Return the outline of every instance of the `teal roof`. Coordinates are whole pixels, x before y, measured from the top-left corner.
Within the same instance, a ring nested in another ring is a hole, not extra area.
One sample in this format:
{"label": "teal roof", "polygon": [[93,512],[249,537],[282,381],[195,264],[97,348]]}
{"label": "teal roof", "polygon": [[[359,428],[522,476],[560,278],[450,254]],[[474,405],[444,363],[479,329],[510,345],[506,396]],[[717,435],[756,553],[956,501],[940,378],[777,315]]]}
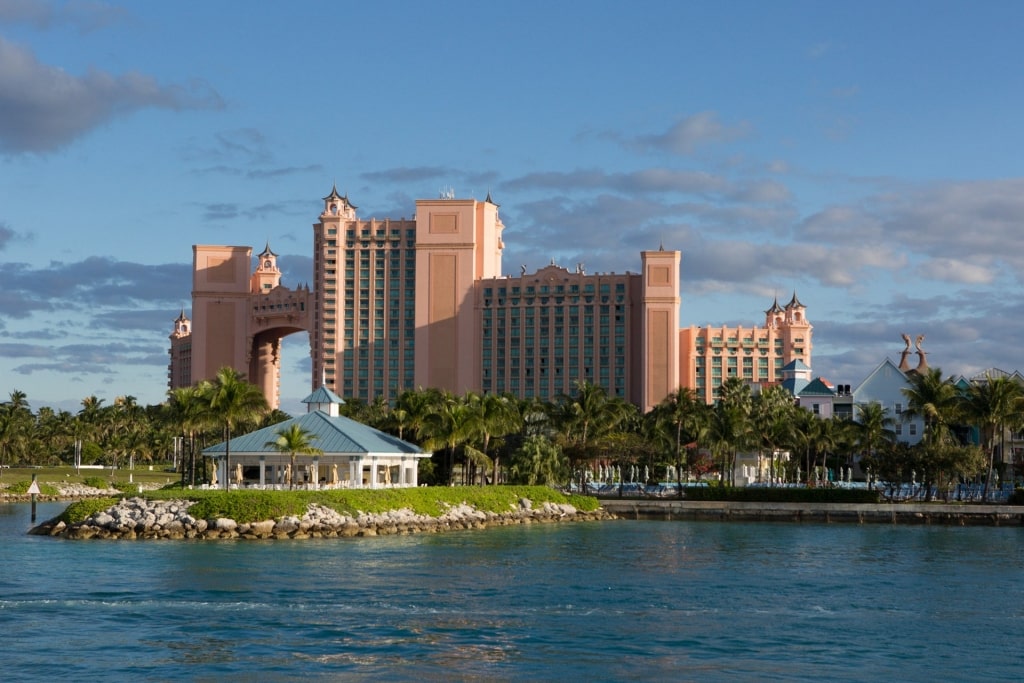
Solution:
{"label": "teal roof", "polygon": [[811,370],[810,366],[809,366],[800,359],[795,359],[781,368],[784,371],[791,371],[796,370],[805,371],[809,371]]}
{"label": "teal roof", "polygon": [[301,401],[302,403],[309,404],[336,404],[340,405],[345,403],[343,399],[325,386],[322,386]]}
{"label": "teal roof", "polygon": [[[426,455],[418,446],[346,417],[340,416],[333,417],[322,411],[317,410],[232,439],[228,442],[231,454],[245,455],[280,454],[277,449],[266,444],[277,439],[279,430],[286,429],[294,423],[317,438],[311,439],[311,445],[321,450],[324,455],[354,455],[363,454],[386,455]],[[225,452],[225,441],[204,449],[203,455],[216,456]]]}

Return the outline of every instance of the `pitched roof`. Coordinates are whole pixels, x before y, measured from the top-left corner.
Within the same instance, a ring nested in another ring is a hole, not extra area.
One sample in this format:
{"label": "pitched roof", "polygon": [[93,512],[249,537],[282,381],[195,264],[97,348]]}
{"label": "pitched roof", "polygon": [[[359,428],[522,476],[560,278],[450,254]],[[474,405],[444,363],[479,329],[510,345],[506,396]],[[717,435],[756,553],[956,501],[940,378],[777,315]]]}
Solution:
{"label": "pitched roof", "polygon": [[[423,457],[427,455],[418,446],[346,417],[329,415],[323,411],[317,410],[232,439],[228,442],[231,454],[244,455],[279,454],[279,450],[266,444],[277,439],[279,431],[296,424],[312,435],[311,444],[322,451],[324,455],[356,455],[360,454],[383,455],[414,455]],[[225,453],[225,441],[202,450],[204,455],[218,455]]]}
{"label": "pitched roof", "polygon": [[811,381],[803,388],[799,392],[799,397],[810,396],[834,396],[835,392],[826,382],[823,378],[819,377]]}
{"label": "pitched roof", "polygon": [[334,404],[341,405],[345,403],[343,399],[325,386],[321,386],[300,402],[307,404]]}

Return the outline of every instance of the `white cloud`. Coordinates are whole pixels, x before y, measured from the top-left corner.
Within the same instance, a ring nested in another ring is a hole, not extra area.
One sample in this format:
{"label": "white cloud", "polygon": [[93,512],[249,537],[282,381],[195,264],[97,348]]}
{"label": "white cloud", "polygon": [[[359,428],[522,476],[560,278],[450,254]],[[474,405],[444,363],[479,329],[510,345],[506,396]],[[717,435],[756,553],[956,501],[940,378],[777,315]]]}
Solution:
{"label": "white cloud", "polygon": [[856,203],[828,207],[809,216],[796,227],[795,238],[837,246],[869,243],[905,254],[921,264],[916,271],[919,276],[957,283],[992,283],[1002,275],[1021,279],[1024,268],[1024,179],[1003,179],[937,183],[916,187],[902,187],[897,191],[867,197]]}
{"label": "white cloud", "polygon": [[193,108],[220,108],[222,104],[220,96],[203,84],[195,83],[186,88],[179,86],[161,86],[151,77],[135,72],[116,76],[93,68],[79,78],[59,68],[40,63],[31,52],[0,37],[0,124],[0,152],[48,152],[64,147],[91,130],[117,117],[133,111],[149,107],[177,110]]}
{"label": "white cloud", "polygon": [[76,28],[82,33],[87,33],[126,19],[127,11],[96,0],[71,0],[67,2],[58,3],[41,0],[0,0],[0,24],[25,24],[43,30],[62,25],[69,25]]}
{"label": "white cloud", "polygon": [[972,263],[962,259],[946,258],[936,258],[923,263],[917,268],[917,272],[923,277],[931,279],[967,284],[988,285],[994,282],[996,272],[991,263]]}
{"label": "white cloud", "polygon": [[691,155],[697,147],[708,144],[729,142],[750,135],[750,126],[744,123],[728,126],[719,121],[715,112],[707,111],[692,115],[677,122],[664,133],[656,135],[638,136],[632,142],[642,149],[665,151],[679,155]]}

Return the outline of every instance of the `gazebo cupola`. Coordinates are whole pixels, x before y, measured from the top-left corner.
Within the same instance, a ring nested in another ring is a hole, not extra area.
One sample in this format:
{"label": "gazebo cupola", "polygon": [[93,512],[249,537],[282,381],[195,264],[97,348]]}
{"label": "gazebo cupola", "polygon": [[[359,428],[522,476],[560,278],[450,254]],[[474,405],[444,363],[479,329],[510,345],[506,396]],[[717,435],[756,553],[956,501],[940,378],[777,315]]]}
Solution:
{"label": "gazebo cupola", "polygon": [[307,413],[318,411],[325,413],[331,417],[338,417],[340,414],[340,405],[344,405],[344,400],[339,396],[323,385],[301,401],[307,405]]}

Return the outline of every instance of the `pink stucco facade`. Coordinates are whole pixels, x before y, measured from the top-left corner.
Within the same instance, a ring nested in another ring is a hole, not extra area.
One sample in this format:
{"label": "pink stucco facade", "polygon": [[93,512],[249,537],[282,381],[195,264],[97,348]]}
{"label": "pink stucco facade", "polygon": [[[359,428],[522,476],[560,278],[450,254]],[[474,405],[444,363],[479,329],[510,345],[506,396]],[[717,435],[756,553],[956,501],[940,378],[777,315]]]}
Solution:
{"label": "pink stucco facade", "polygon": [[255,261],[248,247],[194,246],[193,319],[178,320],[171,338],[171,385],[210,377],[224,364],[243,370],[277,406],[280,365],[280,337],[300,330],[309,331],[312,362],[311,388],[324,385],[345,398],[392,401],[405,390],[432,387],[462,394],[468,391],[503,393],[548,400],[573,391],[578,381],[589,381],[647,411],[680,386],[691,387],[710,402],[721,379],[733,374],[756,382],[777,382],[781,366],[795,357],[810,365],[812,329],[796,296],[788,306],[768,309],[764,328],[680,328],[680,251],[660,249],[640,252],[640,271],[585,273],[581,263],[570,270],[553,262],[529,274],[524,266],[516,275],[502,272],[503,226],[496,202],[449,197],[417,201],[412,218],[361,219],[350,200],[332,188],[314,225],[314,291],[282,288],[274,254],[267,248]]}
{"label": "pink stucco facade", "polygon": [[702,327],[692,326],[680,330],[680,385],[694,389],[698,397],[709,403],[715,401],[721,382],[733,376],[753,384],[777,384],[783,381],[782,369],[796,359],[811,367],[813,327],[806,318],[806,309],[794,294],[792,299],[784,308],[776,301],[765,313],[764,326],[743,327],[709,326]]}
{"label": "pink stucco facade", "polygon": [[213,378],[221,367],[232,367],[261,389],[272,407],[280,404],[280,340],[289,334],[310,329],[312,298],[309,288],[289,289],[280,285],[280,272],[276,263],[277,256],[268,247],[257,256],[255,269],[250,246],[194,245],[193,253],[192,317],[178,316],[171,338],[171,359],[169,371],[169,387],[173,389]]}

